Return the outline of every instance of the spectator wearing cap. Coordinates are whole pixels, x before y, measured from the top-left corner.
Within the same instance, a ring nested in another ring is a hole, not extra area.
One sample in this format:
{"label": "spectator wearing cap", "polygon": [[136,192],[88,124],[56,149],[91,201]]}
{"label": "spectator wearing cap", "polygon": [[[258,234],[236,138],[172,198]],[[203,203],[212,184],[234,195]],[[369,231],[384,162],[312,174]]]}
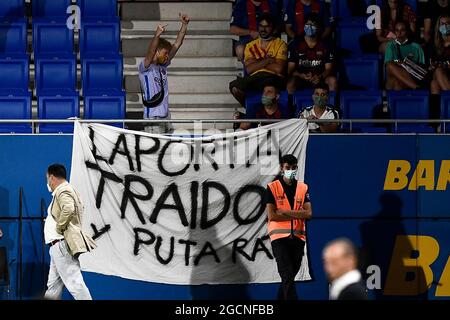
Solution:
{"label": "spectator wearing cap", "polygon": [[230,24],[230,33],[239,37],[239,41],[236,43],[235,48],[236,55],[239,61],[244,62],[244,52],[246,44],[259,37],[258,26],[258,18],[264,14],[270,14],[275,18],[281,17],[281,10],[276,0],[238,0],[234,3]]}
{"label": "spectator wearing cap", "polygon": [[[312,96],[314,103],[313,105],[306,108],[301,111],[299,116],[301,119],[314,120],[335,119],[339,119],[339,114],[332,105],[328,104],[328,87],[322,83],[317,85]],[[339,123],[314,123],[308,123],[309,131],[315,133],[319,132],[328,133],[333,133],[337,131],[339,127]]]}
{"label": "spectator wearing cap", "polygon": [[320,38],[320,29],[317,15],[313,14],[306,19],[304,40],[294,41],[289,45],[288,60],[288,73],[289,77],[287,87],[289,92],[292,93],[297,90],[308,88],[314,88],[320,82],[326,82],[330,91],[337,91],[338,88],[337,79],[334,73],[334,54],[326,44]]}
{"label": "spectator wearing cap", "polygon": [[304,37],[305,33],[304,27],[308,16],[313,13],[319,17],[318,22],[324,31],[320,36],[324,39],[328,39],[331,35],[330,13],[323,0],[288,0],[284,2],[283,14],[284,12],[284,20],[286,27],[286,33],[291,39]]}
{"label": "spectator wearing cap", "polygon": [[280,88],[285,88],[285,79],[284,75],[286,70],[287,60],[287,44],[280,38],[274,37],[275,21],[271,15],[264,14],[259,21],[259,37],[246,45],[244,55],[244,64],[248,75],[244,77],[239,77],[235,80],[229,83],[229,87],[230,91],[239,103],[245,107],[245,101],[246,93],[250,91],[262,92],[264,85],[268,80],[276,86]]}

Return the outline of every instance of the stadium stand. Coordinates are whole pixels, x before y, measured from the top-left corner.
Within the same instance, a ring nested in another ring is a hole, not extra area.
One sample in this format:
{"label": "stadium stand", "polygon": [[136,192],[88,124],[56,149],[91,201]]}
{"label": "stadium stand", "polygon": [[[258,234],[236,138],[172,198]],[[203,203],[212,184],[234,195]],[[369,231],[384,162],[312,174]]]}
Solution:
{"label": "stadium stand", "polygon": [[72,4],[71,0],[32,0],[32,11],[33,21],[37,19],[48,19],[62,21],[66,21],[67,17],[67,12],[66,14],[67,8]]}
{"label": "stadium stand", "polygon": [[[40,119],[78,117],[109,117],[106,105],[110,103],[110,116],[114,118],[142,118],[142,108],[137,68],[158,23],[169,23],[165,37],[173,43],[178,29],[178,13],[186,7],[184,3],[133,2],[112,0],[87,1],[55,0],[2,0],[0,4],[0,70],[7,80],[0,84],[0,100],[21,104],[20,113],[5,107],[0,111],[2,119],[20,116],[27,120],[35,114]],[[187,37],[179,54],[169,69],[169,85],[172,119],[230,119],[237,109],[243,112],[228,91],[228,84],[236,74],[243,74],[242,66],[233,56],[232,37],[228,32],[232,3],[228,2],[214,3],[190,3],[189,8],[192,19]],[[343,118],[351,119],[364,116],[371,118],[373,114],[366,104],[384,105],[380,117],[404,118],[417,117],[427,120],[428,104],[428,93],[387,92],[383,90],[383,56],[366,53],[360,39],[372,33],[366,28],[365,11],[368,4],[379,4],[380,0],[365,0],[355,1],[338,0],[328,1],[334,21],[334,40],[338,48],[337,66],[340,92],[330,95],[330,102],[343,112]],[[67,7],[72,4],[80,5],[82,17],[81,30],[76,33],[65,27]],[[311,89],[295,92],[296,114],[311,103]],[[448,117],[448,94],[443,91],[441,102],[441,117]],[[420,1],[407,0],[414,10],[420,11],[423,6]],[[429,128],[398,126],[398,130],[423,131]],[[352,126],[357,130],[375,131],[379,129],[368,126]],[[27,22],[32,31],[32,45],[27,44]],[[259,93],[249,97],[248,105],[257,100]],[[413,103],[409,114],[404,112],[414,95]],[[64,127],[55,127],[56,132],[71,132]],[[36,86],[32,96],[28,90]],[[58,98],[62,107],[57,110]],[[32,48],[30,57],[27,49]],[[283,100],[287,92],[282,92]],[[77,68],[80,75],[77,81]]]}

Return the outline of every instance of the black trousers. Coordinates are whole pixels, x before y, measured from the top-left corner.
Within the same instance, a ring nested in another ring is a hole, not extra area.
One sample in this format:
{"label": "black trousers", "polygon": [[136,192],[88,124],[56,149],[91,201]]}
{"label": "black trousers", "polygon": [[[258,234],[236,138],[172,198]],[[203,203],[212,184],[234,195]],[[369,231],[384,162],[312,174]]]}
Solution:
{"label": "black trousers", "polygon": [[304,254],[304,250],[305,242],[297,237],[287,237],[275,240],[271,242],[273,254],[274,254],[277,264],[278,271],[281,278],[281,284],[278,293],[278,299],[283,300],[297,300],[297,295],[294,280],[299,270],[300,270],[302,258]]}

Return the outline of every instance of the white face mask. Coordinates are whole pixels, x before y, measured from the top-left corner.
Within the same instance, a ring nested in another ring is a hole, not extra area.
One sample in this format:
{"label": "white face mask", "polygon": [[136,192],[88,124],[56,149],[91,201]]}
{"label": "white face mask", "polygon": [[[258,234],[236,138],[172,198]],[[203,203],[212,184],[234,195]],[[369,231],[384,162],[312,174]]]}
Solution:
{"label": "white face mask", "polygon": [[408,39],[406,39],[402,42],[400,42],[397,38],[395,41],[398,45],[402,45],[407,43],[408,41]]}
{"label": "white face mask", "polygon": [[295,178],[296,174],[296,171],[298,170],[284,170],[283,176],[290,180],[293,180]]}
{"label": "white face mask", "polygon": [[52,193],[53,192],[49,184],[47,182],[47,188],[50,193]]}

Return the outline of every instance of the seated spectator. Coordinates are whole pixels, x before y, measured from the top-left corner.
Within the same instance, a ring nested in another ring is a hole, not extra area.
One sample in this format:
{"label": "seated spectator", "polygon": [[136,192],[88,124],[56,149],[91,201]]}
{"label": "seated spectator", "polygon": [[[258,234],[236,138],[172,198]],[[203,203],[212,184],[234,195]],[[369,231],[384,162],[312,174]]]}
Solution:
{"label": "seated spectator", "polygon": [[[329,93],[327,85],[323,84],[317,85],[312,96],[314,103],[312,106],[306,108],[301,111],[299,117],[302,119],[312,120],[323,119],[339,119],[339,114],[332,105],[328,104],[328,93]],[[310,132],[332,133],[337,131],[339,127],[339,123],[308,123],[308,125]]]}
{"label": "seated spectator", "polygon": [[[450,90],[450,14],[446,13],[438,18],[435,28],[433,52],[431,59],[431,70],[433,71],[433,75],[430,87],[429,106],[430,104],[430,119],[440,119],[440,92]],[[435,127],[438,127],[437,123]]]}
{"label": "seated spectator", "polygon": [[435,30],[435,40],[434,53],[432,59],[433,79],[431,83],[431,94],[440,94],[440,91],[444,90],[445,91],[450,90],[450,71],[450,15],[448,14],[439,17]]}
{"label": "seated spectator", "polygon": [[273,37],[274,25],[274,20],[272,16],[264,14],[259,21],[259,37],[246,45],[244,55],[244,64],[248,75],[244,77],[240,77],[229,83],[230,91],[240,104],[243,106],[245,105],[245,93],[248,91],[262,91],[266,81],[270,81],[280,88],[285,88],[285,80],[284,75],[286,67],[287,53],[287,45],[282,39]]}
{"label": "seated spectator", "polygon": [[430,44],[434,41],[433,36],[435,33],[435,27],[439,17],[445,15],[450,15],[450,5],[449,0],[428,0],[425,11],[424,16],[424,31],[423,35],[426,43]]}
{"label": "seated spectator", "polygon": [[389,42],[386,48],[385,59],[385,63],[387,75],[386,89],[391,90],[418,89],[425,84],[424,83],[420,83],[400,65],[406,56],[416,63],[425,64],[425,60],[424,53],[420,45],[409,40],[409,31],[406,23],[401,21],[396,23],[395,29],[396,39]]}
{"label": "seated spectator", "polygon": [[379,52],[384,54],[387,46],[390,41],[396,39],[395,25],[399,21],[403,21],[408,24],[408,27],[413,35],[416,31],[416,22],[417,18],[412,8],[408,5],[404,4],[404,0],[382,0],[381,17],[381,29],[376,29],[376,34],[377,38],[380,43]]}
{"label": "seated spectator", "polygon": [[291,43],[288,55],[288,72],[289,78],[287,86],[288,92],[292,93],[296,90],[308,88],[314,88],[320,82],[326,82],[330,91],[337,91],[337,79],[334,73],[333,67],[334,55],[328,47],[320,38],[320,31],[316,15],[311,15],[306,19],[304,40],[300,41],[295,41]]}
{"label": "seated spectator", "polygon": [[239,37],[239,41],[235,44],[235,50],[238,60],[242,62],[244,57],[244,50],[247,43],[258,38],[259,37],[257,21],[262,14],[270,14],[274,17],[280,17],[281,21],[281,11],[276,0],[238,0],[234,3],[230,25],[230,33]]}
{"label": "seated spectator", "polygon": [[[279,105],[279,97],[280,99],[279,89],[275,85],[271,84],[266,84],[263,90],[263,94],[261,98],[261,104],[260,108],[256,112],[255,119],[282,119],[284,118]],[[242,122],[239,129],[245,130],[256,127],[256,124]],[[292,103],[293,99],[288,99],[289,107],[290,111],[295,109]],[[247,113],[246,117],[247,119],[252,118]],[[261,125],[271,124],[266,122]]]}
{"label": "seated spectator", "polygon": [[301,39],[305,35],[304,30],[306,19],[311,13],[315,13],[319,17],[318,22],[320,26],[325,30],[321,35],[322,39],[327,39],[331,36],[330,15],[328,9],[325,5],[324,1],[320,0],[288,0],[284,2],[284,6],[283,10],[284,14],[284,19],[286,26],[286,34],[292,39],[297,37]]}

